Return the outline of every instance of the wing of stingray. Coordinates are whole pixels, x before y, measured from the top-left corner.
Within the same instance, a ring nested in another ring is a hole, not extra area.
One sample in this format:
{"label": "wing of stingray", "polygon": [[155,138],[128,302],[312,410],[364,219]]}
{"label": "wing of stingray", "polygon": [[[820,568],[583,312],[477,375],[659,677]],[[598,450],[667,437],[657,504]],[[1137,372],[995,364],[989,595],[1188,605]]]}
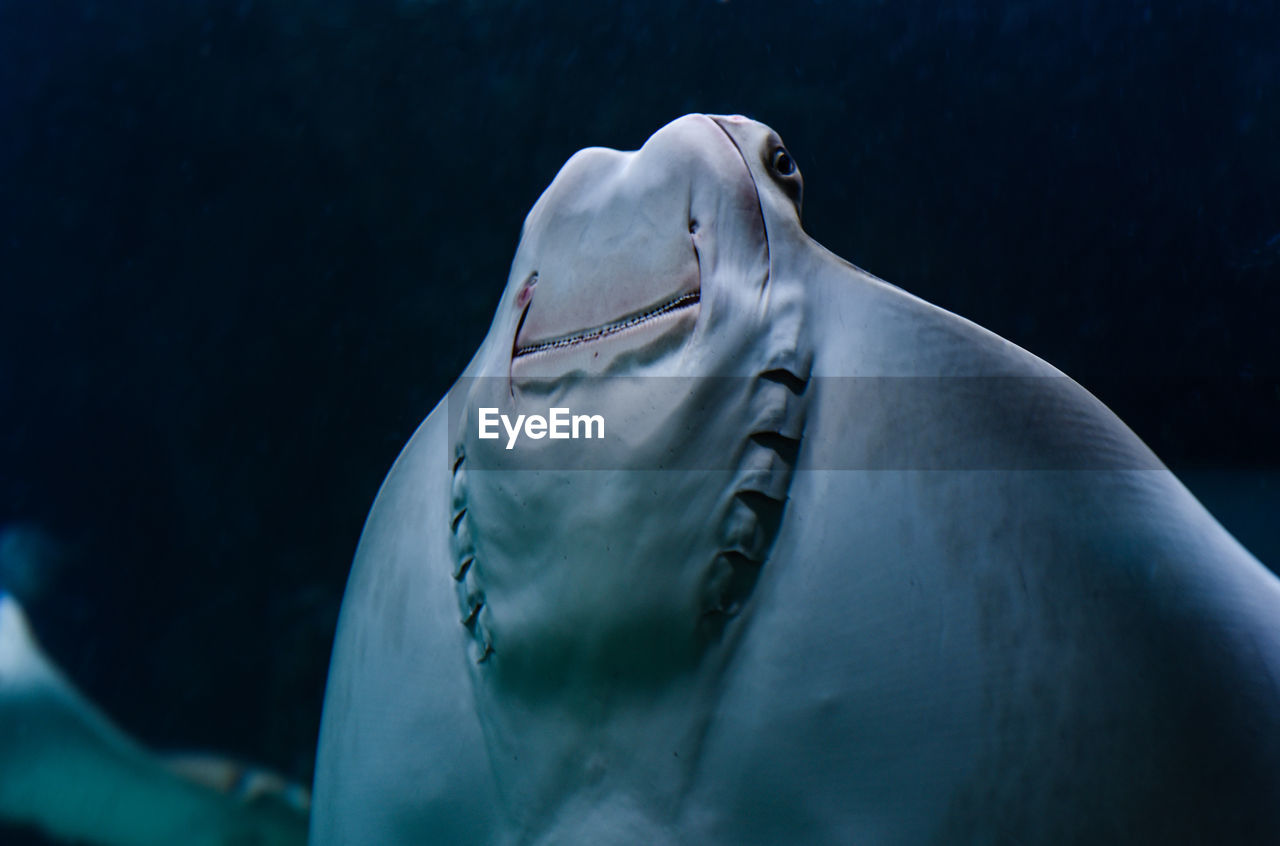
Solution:
{"label": "wing of stingray", "polygon": [[442,842],[488,842],[497,804],[470,685],[466,639],[452,590],[450,467],[447,439],[447,408],[443,403],[430,414],[402,453],[384,483],[368,519],[355,558],[340,620],[322,724],[313,821],[313,843],[419,843],[428,834]]}

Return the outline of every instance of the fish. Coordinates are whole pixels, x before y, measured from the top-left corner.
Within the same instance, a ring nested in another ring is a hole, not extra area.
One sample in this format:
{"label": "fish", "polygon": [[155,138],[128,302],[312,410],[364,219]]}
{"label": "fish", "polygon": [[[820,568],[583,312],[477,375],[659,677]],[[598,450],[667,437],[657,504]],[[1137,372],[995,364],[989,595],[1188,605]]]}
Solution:
{"label": "fish", "polygon": [[[346,589],[328,679],[316,768],[313,844],[677,844],[1060,842],[1270,842],[1280,834],[1280,582],[1218,523],[1127,426],[1079,384],[1030,352],[839,258],[808,236],[800,223],[805,185],[795,158],[773,129],[742,116],[687,115],[663,127],[634,152],[590,147],[572,156],[529,212],[491,328],[458,382],[422,422],[388,473],[365,524]],[[551,418],[600,416],[603,438],[551,437]],[[517,440],[484,421],[541,418]]]}

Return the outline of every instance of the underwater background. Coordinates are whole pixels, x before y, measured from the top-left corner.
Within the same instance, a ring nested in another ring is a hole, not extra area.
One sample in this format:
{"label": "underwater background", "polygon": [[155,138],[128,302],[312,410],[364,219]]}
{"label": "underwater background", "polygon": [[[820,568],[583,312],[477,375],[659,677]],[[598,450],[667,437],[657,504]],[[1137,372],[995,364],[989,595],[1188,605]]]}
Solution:
{"label": "underwater background", "polygon": [[[855,264],[1013,340],[1071,375],[1121,416],[1265,564],[1280,565],[1280,4],[1077,0],[898,2],[375,0],[0,0],[0,582],[23,598],[44,645],[77,684],[127,730],[155,747],[217,750],[265,764],[309,784],[330,646],[348,566],[367,510],[398,449],[456,378],[487,331],[526,212],[568,156],[585,145],[634,149],[664,123],[689,111],[743,113],[777,128],[806,175],[805,227],[818,241]],[[37,836],[0,827],[0,843],[42,843]]]}

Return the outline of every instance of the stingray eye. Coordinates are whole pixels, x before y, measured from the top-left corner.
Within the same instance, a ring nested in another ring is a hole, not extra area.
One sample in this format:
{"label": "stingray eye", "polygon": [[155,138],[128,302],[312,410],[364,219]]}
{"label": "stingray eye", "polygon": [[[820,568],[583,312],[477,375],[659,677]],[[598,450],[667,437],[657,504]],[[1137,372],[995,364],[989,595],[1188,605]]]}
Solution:
{"label": "stingray eye", "polygon": [[781,147],[776,147],[772,154],[771,161],[771,166],[777,173],[783,176],[789,176],[797,170],[794,161],[785,149]]}

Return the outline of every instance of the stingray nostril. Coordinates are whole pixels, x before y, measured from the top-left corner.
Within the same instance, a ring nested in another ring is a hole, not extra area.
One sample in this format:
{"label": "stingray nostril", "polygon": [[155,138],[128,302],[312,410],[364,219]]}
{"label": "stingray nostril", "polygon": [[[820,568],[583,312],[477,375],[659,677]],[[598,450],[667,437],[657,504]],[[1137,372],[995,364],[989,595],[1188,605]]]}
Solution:
{"label": "stingray nostril", "polygon": [[530,302],[538,280],[538,272],[534,270],[526,279],[517,293],[516,300],[517,307],[522,308],[526,307]]}

